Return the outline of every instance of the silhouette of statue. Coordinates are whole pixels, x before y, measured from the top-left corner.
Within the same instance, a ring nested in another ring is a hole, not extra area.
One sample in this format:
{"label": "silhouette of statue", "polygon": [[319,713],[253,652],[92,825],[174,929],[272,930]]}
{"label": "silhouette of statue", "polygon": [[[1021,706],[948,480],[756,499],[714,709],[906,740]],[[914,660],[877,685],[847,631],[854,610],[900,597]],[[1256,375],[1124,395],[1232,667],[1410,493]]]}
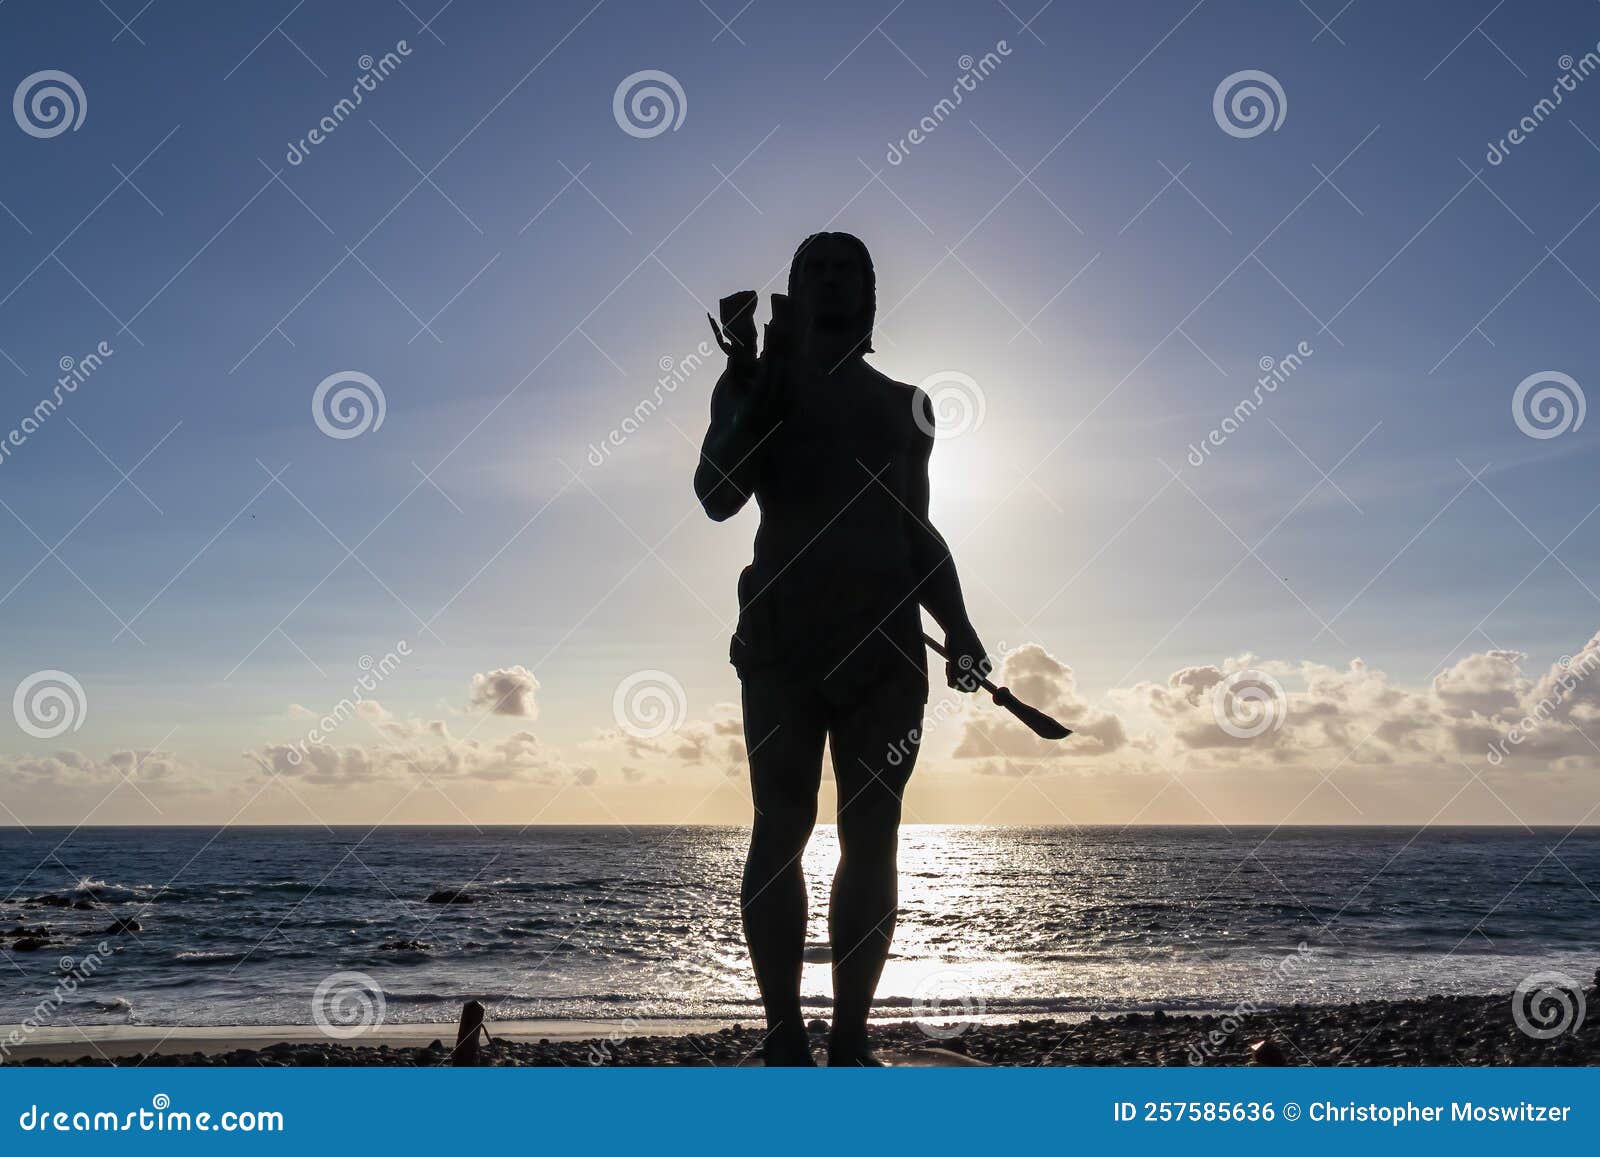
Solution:
{"label": "silhouette of statue", "polygon": [[730,655],[741,679],[744,723],[755,815],[741,891],[744,930],[769,1026],[763,1052],[768,1065],[812,1065],[799,999],[808,904],[801,857],[815,823],[825,739],[833,755],[841,855],[831,894],[829,920],[835,1002],[829,1045],[829,1065],[879,1065],[867,1042],[868,1011],[889,950],[897,913],[897,843],[903,792],[914,764],[929,687],[920,609],[925,607],[945,633],[949,685],[970,692],[991,666],[967,613],[949,546],[929,522],[929,463],[935,425],[930,399],[919,389],[889,379],[868,365],[875,309],[875,273],[865,245],[846,233],[818,233],[803,241],[791,264],[787,298],[775,294],[764,350],[756,357],[755,292],[724,298],[718,339],[730,362],[716,385],[694,488],[711,519],[728,520],[754,495],[761,513],[752,561],[739,578],[740,613]]}

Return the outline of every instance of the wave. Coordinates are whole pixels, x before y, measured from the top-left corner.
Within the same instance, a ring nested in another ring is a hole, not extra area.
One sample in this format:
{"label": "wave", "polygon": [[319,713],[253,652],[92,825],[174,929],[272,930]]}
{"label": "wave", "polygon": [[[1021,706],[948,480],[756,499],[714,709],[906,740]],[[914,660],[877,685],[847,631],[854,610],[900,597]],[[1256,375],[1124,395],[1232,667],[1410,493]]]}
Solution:
{"label": "wave", "polygon": [[183,950],[175,955],[174,960],[179,963],[193,965],[207,965],[233,963],[239,963],[246,959],[247,953],[236,951]]}
{"label": "wave", "polygon": [[385,1002],[401,1005],[419,1005],[442,1004],[458,1005],[470,1000],[476,1000],[488,1005],[512,1003],[531,1003],[538,999],[528,994],[493,992],[483,992],[452,994],[442,994],[429,992],[413,993],[399,993],[382,990]]}
{"label": "wave", "polygon": [[[1055,1013],[1080,1015],[1162,1011],[1195,1013],[1214,1011],[1226,1007],[1228,1002],[1218,995],[1204,996],[1180,996],[1155,1000],[1121,999],[1113,997],[1036,997],[1020,996],[992,999],[966,1012],[954,1005],[925,1019],[944,1021],[970,1019],[974,1016]],[[641,1001],[638,993],[609,992],[563,995],[467,991],[452,993],[426,992],[400,993],[384,990],[383,997],[388,1004],[407,1006],[457,1006],[466,1001],[479,1000],[493,1012],[496,1006],[554,1007],[567,1006],[635,1006]],[[714,1009],[760,1008],[759,999],[728,994],[707,994],[703,1006],[679,1011],[651,1008],[649,1019],[703,1018]],[[888,1010],[913,1010],[926,1003],[924,999],[909,995],[879,995],[873,1007]],[[820,992],[801,995],[801,1002],[806,1009],[832,1007],[832,995]]]}
{"label": "wave", "polygon": [[[602,1004],[619,1006],[637,1004],[641,998],[637,992],[612,992],[558,996],[547,996],[529,993],[515,993],[492,991],[468,991],[449,993],[425,992],[392,992],[384,988],[381,992],[386,1003],[400,1005],[427,1005],[440,1004],[458,1006],[466,1001],[475,1000],[489,1006],[513,1004],[518,1005]],[[760,1003],[753,1000],[735,1003]]]}
{"label": "wave", "polygon": [[96,877],[86,875],[80,877],[74,885],[69,889],[72,893],[96,899],[112,899],[118,897],[129,899],[148,899],[150,895],[150,888],[136,885],[127,885],[112,883]]}

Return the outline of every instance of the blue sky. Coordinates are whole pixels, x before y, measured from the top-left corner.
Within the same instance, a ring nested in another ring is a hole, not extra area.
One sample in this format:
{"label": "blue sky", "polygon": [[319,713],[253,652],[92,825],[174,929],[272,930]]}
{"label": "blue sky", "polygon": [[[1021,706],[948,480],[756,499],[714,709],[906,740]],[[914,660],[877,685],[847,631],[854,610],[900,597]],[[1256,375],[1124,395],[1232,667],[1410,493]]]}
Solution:
{"label": "blue sky", "polygon": [[[880,297],[879,369],[906,382],[963,373],[983,399],[983,424],[935,450],[933,514],[955,547],[976,623],[996,652],[1036,643],[1054,659],[1038,690],[1122,729],[1103,751],[958,755],[995,709],[967,703],[930,742],[920,804],[928,819],[1277,820],[1334,764],[1355,777],[1293,812],[1295,821],[1373,819],[1351,799],[1427,819],[1482,762],[1480,734],[1515,716],[1532,682],[1596,635],[1600,523],[1590,520],[1599,418],[1552,438],[1529,438],[1513,420],[1512,393],[1530,374],[1564,372],[1592,394],[1600,344],[1600,80],[1583,80],[1497,165],[1485,156],[1600,39],[1596,4],[1334,4],[930,4],[625,3],[233,5],[9,2],[0,8],[0,73],[10,87],[47,68],[75,77],[87,102],[82,126],[50,137],[0,131],[0,431],[15,428],[52,389],[60,359],[115,352],[0,464],[5,689],[44,669],[69,672],[85,690],[81,728],[44,741],[7,722],[4,802],[21,822],[197,820],[735,820],[743,814],[726,643],[756,513],[716,526],[698,514],[689,483],[716,365],[696,368],[597,466],[589,455],[706,337],[702,305],[738,288],[776,289],[796,241],[823,225],[858,233],[875,253]],[[1430,718],[1438,740],[1379,752],[1306,721],[1325,708],[1304,672],[1363,664],[1421,699],[1475,655],[1517,700]],[[1290,723],[1266,749],[1216,752],[1182,740],[1151,697],[1183,670],[1254,664],[1282,681]],[[1577,818],[1600,794],[1584,754],[1565,753],[1456,802],[1464,819]],[[247,756],[293,742],[348,694],[360,661],[404,642],[412,653],[333,740],[336,769],[320,778]],[[385,421],[355,438],[328,438],[312,419],[312,391],[342,370],[380,383]],[[618,736],[614,691],[638,671],[661,671],[681,693],[682,734]],[[1213,93],[1242,69],[1270,73],[1285,95],[1278,128],[1241,138],[1214,119]],[[622,131],[612,101],[625,76],[668,72],[684,93],[681,125],[648,138]],[[1186,457],[1252,391],[1262,360],[1304,344],[1313,352],[1199,467]],[[402,62],[297,165],[285,155],[399,41]],[[474,710],[472,679],[520,669],[538,682],[521,717]],[[998,61],[947,116],[934,111],[976,56]],[[892,164],[888,148],[931,115],[937,127]],[[1382,767],[1408,768],[1402,805]]]}

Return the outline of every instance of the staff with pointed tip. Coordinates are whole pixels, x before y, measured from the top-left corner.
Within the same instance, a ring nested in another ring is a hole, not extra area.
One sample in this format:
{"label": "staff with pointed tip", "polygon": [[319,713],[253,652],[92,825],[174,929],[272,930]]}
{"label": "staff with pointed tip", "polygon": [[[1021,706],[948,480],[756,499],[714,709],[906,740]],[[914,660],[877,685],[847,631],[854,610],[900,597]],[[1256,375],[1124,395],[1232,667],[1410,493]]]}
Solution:
{"label": "staff with pointed tip", "polygon": [[[978,685],[990,693],[994,702],[1009,711],[1020,721],[1042,739],[1059,740],[1070,736],[1071,730],[1043,712],[1018,699],[1008,687],[996,685],[986,677],[974,675]],[[948,660],[949,656],[944,646],[930,635],[924,634],[925,641],[934,652]]]}

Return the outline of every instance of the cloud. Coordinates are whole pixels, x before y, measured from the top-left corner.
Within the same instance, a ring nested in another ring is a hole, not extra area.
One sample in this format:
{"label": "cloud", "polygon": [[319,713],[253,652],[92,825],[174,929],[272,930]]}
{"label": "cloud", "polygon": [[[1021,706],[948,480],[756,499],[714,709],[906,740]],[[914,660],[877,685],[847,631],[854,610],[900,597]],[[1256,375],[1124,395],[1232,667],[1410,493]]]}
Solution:
{"label": "cloud", "polygon": [[[311,728],[295,741],[271,744],[242,753],[260,774],[253,779],[276,776],[314,786],[335,787],[415,783],[420,779],[439,785],[468,782],[512,786],[591,786],[602,782],[602,768],[584,758],[572,759],[541,741],[531,730],[520,729],[500,739],[455,736],[446,720],[399,716],[375,699],[343,700],[331,713],[319,716],[298,704],[291,705],[286,716],[298,722],[311,721]],[[535,717],[538,680],[526,667],[514,666],[472,676],[469,705],[492,715],[526,718]],[[626,768],[612,777],[633,782]]]}
{"label": "cloud", "polygon": [[[1342,667],[1239,655],[1219,662],[1180,667],[1163,681],[1147,681],[1109,692],[1100,704],[1092,704],[1077,690],[1072,669],[1033,643],[1005,655],[994,680],[1074,729],[1073,737],[1058,743],[1040,740],[1008,715],[985,702],[962,707],[954,758],[974,760],[979,773],[1019,775],[1045,771],[1116,772],[1198,769],[1257,769],[1266,773],[1348,766],[1481,767],[1487,762],[1529,769],[1600,769],[1600,639],[1599,633],[1574,655],[1537,676],[1526,671],[1524,653],[1499,649],[1467,654],[1418,690],[1399,686],[1359,658]],[[1236,697],[1249,684],[1263,689],[1260,703]]]}
{"label": "cloud", "polygon": [[114,751],[101,759],[69,748],[46,756],[29,753],[0,757],[0,780],[8,789],[23,792],[35,788],[69,792],[78,789],[107,789],[127,781],[143,791],[168,790],[195,790],[204,786],[202,779],[173,753],[152,749],[125,749]]}
{"label": "cloud", "polygon": [[1600,765],[1600,660],[1600,634],[1595,635],[1575,654],[1553,664],[1543,675],[1529,683],[1514,712],[1503,714],[1494,721],[1498,733],[1488,740],[1490,762],[1520,765],[1535,763],[1566,769]]}
{"label": "cloud", "polygon": [[[1513,730],[1520,734],[1493,760],[1533,767],[1576,758],[1600,768],[1600,752],[1585,734],[1588,725],[1600,722],[1600,643],[1598,634],[1564,665],[1557,663],[1536,679],[1524,673],[1525,653],[1498,649],[1468,654],[1442,671],[1422,690],[1403,689],[1358,658],[1342,669],[1308,662],[1293,664],[1242,655],[1217,666],[1188,667],[1173,673],[1164,684],[1145,682],[1110,697],[1126,710],[1147,719],[1152,748],[1168,762],[1183,761],[1186,766],[1413,765],[1478,766]],[[1230,734],[1220,723],[1216,699],[1219,684],[1242,671],[1263,672],[1280,685],[1275,707],[1281,722],[1250,738]]]}
{"label": "cloud", "polygon": [[636,783],[645,777],[649,768],[665,773],[691,769],[709,769],[728,776],[742,776],[746,767],[746,750],[740,708],[730,702],[713,705],[708,719],[687,721],[674,730],[658,737],[643,738],[618,729],[604,731],[583,745],[601,758],[624,761],[620,764],[625,780]]}
{"label": "cloud", "polygon": [[1576,724],[1600,724],[1600,671],[1600,633],[1596,633],[1576,654],[1557,663],[1531,687],[1524,701],[1535,704],[1551,700],[1558,700],[1556,718]]}
{"label": "cloud", "polygon": [[1530,684],[1521,674],[1521,663],[1528,657],[1520,652],[1500,650],[1472,654],[1434,678],[1433,688],[1441,703],[1465,715],[1476,714],[1491,718],[1514,710],[1528,691]]}
{"label": "cloud", "polygon": [[536,717],[535,692],[540,685],[534,675],[522,665],[473,675],[471,682],[469,706],[476,708],[484,708],[496,715],[530,718]]}
{"label": "cloud", "polygon": [[452,736],[436,723],[397,725],[393,732],[401,741],[388,745],[276,744],[244,754],[261,772],[325,786],[338,786],[409,781],[419,777],[438,782],[457,781],[541,783],[594,783],[597,773],[591,765],[571,764],[524,729],[494,743]]}

